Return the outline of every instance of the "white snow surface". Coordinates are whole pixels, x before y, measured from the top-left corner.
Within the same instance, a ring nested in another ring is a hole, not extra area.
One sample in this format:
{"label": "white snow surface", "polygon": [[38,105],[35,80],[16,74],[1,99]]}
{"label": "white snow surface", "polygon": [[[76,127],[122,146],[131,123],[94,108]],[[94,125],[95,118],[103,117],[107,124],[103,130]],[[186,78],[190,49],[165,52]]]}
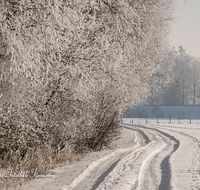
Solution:
{"label": "white snow surface", "polygon": [[115,141],[112,149],[105,149],[102,151],[90,153],[80,160],[70,164],[66,164],[53,170],[54,174],[54,178],[48,178],[34,179],[28,184],[22,186],[21,189],[40,190],[94,190],[103,190],[105,189],[120,190],[196,190],[200,189],[200,121],[193,122],[191,125],[189,121],[178,124],[177,121],[170,121],[162,119],[162,121],[153,120],[147,124],[145,119],[140,119],[134,120],[130,119],[123,119],[121,138]]}

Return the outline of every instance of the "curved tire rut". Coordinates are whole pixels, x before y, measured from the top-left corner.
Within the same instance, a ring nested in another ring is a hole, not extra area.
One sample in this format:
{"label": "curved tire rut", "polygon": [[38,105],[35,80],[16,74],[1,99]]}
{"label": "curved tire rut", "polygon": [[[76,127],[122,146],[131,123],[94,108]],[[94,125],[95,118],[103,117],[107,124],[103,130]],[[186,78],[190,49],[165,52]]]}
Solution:
{"label": "curved tire rut", "polygon": [[171,176],[170,155],[175,152],[179,145],[179,141],[174,137],[164,132],[159,130],[146,127],[137,126],[129,125],[122,125],[126,128],[135,131],[135,140],[136,146],[129,148],[119,149],[108,155],[96,161],[91,164],[76,178],[72,182],[66,186],[61,189],[66,190],[77,189],[82,190],[80,189],[100,190],[105,189],[122,190],[131,190],[135,189],[139,190],[154,189],[171,190],[170,182]]}
{"label": "curved tire rut", "polygon": [[200,189],[200,174],[199,176],[200,170],[200,141],[196,138],[190,135],[183,132],[177,131],[172,129],[174,128],[175,129],[179,127],[167,126],[160,126],[158,127],[168,131],[179,134],[188,138],[192,144],[193,148],[191,146],[193,154],[192,158],[192,162],[187,172],[191,174],[192,176],[192,181],[190,185],[190,188],[193,189]]}

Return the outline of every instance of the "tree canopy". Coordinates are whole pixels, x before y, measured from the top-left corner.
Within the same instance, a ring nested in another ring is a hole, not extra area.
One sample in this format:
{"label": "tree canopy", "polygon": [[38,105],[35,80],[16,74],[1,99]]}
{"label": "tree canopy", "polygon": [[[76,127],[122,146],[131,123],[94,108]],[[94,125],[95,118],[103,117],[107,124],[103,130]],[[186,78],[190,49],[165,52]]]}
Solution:
{"label": "tree canopy", "polygon": [[0,148],[7,154],[11,148],[14,151],[32,150],[36,145],[42,149],[47,148],[53,149],[56,154],[69,143],[78,152],[84,149],[98,150],[109,144],[115,135],[121,114],[124,108],[129,105],[134,105],[147,93],[155,75],[161,64],[166,64],[165,54],[167,46],[167,35],[169,31],[169,22],[172,18],[173,0],[153,0],[149,1],[133,0],[72,0],[37,0],[33,1],[25,0],[1,0],[0,5],[0,32],[1,106],[1,129],[9,133],[9,138],[2,137]]}

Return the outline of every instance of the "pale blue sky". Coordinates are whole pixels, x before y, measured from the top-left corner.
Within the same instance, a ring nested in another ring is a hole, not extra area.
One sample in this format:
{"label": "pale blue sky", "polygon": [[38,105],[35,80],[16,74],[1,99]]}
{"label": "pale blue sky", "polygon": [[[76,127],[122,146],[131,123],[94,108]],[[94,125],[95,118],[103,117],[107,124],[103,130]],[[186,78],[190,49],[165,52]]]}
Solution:
{"label": "pale blue sky", "polygon": [[186,48],[186,53],[190,54],[192,56],[200,58],[200,0],[186,0],[188,1],[180,0],[176,0],[177,4],[175,14],[175,22],[171,27],[172,31],[170,37],[170,44],[172,48],[174,46],[178,50],[178,46],[182,45],[185,50]]}

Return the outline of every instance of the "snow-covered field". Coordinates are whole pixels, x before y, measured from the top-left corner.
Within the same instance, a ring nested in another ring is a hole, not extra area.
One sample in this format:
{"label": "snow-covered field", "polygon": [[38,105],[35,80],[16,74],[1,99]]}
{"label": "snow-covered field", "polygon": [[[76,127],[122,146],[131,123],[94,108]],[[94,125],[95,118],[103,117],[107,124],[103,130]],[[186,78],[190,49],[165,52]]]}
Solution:
{"label": "snow-covered field", "polygon": [[200,189],[200,120],[192,120],[191,125],[189,120],[181,120],[183,121],[173,120],[169,121],[164,119],[160,120],[154,119],[128,119],[123,119],[122,127],[123,126],[121,138],[115,141],[113,149],[108,149],[98,152],[94,152],[87,155],[79,161],[54,169],[54,178],[47,178],[35,179],[29,184],[23,186],[23,189],[38,190],[73,190],[84,190],[88,189],[93,190],[97,189],[100,190],[106,189],[121,190],[157,190],[155,189],[164,190],[196,190]]}

